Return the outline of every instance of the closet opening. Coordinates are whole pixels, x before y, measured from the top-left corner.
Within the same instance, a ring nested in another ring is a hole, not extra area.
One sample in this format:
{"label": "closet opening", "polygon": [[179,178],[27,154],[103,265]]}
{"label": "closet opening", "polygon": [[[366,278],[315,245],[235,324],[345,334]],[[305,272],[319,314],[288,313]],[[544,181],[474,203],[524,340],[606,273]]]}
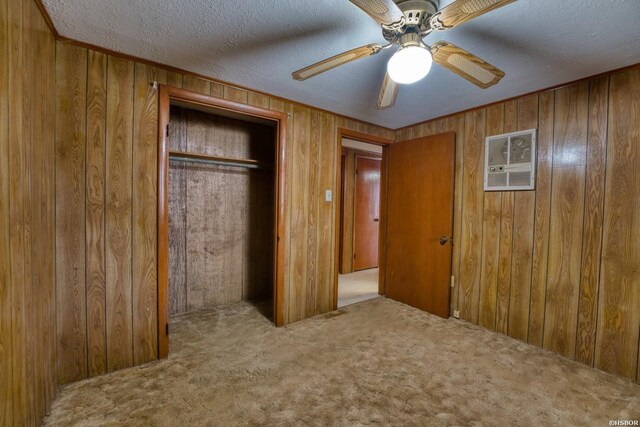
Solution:
{"label": "closet opening", "polygon": [[222,306],[242,301],[249,301],[278,326],[283,324],[282,259],[282,245],[284,166],[286,114],[241,104],[162,85],[160,91],[158,195],[158,357],[167,357],[169,349],[169,320],[172,315]]}

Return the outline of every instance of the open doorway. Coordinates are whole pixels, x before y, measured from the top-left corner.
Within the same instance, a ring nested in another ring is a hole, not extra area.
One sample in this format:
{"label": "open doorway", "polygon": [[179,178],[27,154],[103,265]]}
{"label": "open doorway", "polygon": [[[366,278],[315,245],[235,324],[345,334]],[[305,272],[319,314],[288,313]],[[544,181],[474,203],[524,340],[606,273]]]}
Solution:
{"label": "open doorway", "polygon": [[340,171],[340,194],[338,210],[339,223],[337,244],[338,266],[338,274],[336,280],[336,308],[375,298],[383,293],[379,280],[380,274],[381,218],[384,146],[389,142],[367,135],[340,129],[338,140],[341,154]]}

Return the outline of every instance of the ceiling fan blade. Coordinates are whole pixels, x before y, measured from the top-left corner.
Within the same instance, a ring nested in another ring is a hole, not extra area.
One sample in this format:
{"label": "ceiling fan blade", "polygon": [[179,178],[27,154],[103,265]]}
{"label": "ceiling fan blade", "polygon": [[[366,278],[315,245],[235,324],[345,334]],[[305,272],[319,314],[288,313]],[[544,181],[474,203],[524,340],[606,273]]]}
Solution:
{"label": "ceiling fan blade", "polygon": [[396,82],[391,79],[388,73],[385,76],[380,92],[377,105],[377,109],[380,110],[391,108],[394,106],[398,94],[399,86]]}
{"label": "ceiling fan blade", "polygon": [[437,30],[445,30],[454,27],[486,13],[516,1],[517,0],[458,0],[450,4],[434,15],[431,19],[431,27]]}
{"label": "ceiling fan blade", "polygon": [[344,52],[321,61],[296,71],[292,73],[292,77],[296,80],[302,81],[327,71],[334,68],[367,56],[370,56],[378,53],[383,46],[379,44],[370,44],[365,46],[360,47]]}
{"label": "ceiling fan blade", "polygon": [[400,22],[404,19],[404,15],[393,0],[349,0],[355,5],[361,9],[380,24],[389,25]]}
{"label": "ceiling fan blade", "polygon": [[501,70],[463,49],[448,42],[440,41],[431,46],[431,51],[435,62],[480,87],[485,89],[498,83],[504,77],[505,73]]}

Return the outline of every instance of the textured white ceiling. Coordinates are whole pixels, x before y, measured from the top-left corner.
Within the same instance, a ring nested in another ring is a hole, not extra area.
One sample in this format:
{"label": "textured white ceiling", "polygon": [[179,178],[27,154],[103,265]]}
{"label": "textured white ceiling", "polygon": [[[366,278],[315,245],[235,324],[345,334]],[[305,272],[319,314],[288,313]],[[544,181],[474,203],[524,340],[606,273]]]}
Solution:
{"label": "textured white ceiling", "polygon": [[[506,77],[496,86],[484,91],[435,64],[426,79],[415,84],[401,87],[396,105],[392,110],[377,111],[375,105],[390,51],[349,64],[303,82],[293,81],[291,72],[324,58],[358,46],[374,42],[384,43],[379,26],[363,12],[346,0],[43,0],[59,33],[67,37],[191,71],[391,128],[396,128],[640,62],[640,0],[521,0],[443,33],[434,33],[426,38],[426,44],[445,38],[506,71]],[[452,1],[441,0],[441,8]]]}

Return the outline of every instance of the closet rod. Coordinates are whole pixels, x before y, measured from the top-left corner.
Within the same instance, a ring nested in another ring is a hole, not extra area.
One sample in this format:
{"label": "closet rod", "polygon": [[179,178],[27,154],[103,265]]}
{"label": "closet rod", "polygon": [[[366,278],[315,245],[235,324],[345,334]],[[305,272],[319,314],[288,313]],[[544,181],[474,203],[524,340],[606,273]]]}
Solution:
{"label": "closet rod", "polygon": [[248,159],[238,159],[192,153],[177,151],[169,151],[169,160],[188,162],[209,164],[256,169],[270,167],[272,166],[266,163]]}

